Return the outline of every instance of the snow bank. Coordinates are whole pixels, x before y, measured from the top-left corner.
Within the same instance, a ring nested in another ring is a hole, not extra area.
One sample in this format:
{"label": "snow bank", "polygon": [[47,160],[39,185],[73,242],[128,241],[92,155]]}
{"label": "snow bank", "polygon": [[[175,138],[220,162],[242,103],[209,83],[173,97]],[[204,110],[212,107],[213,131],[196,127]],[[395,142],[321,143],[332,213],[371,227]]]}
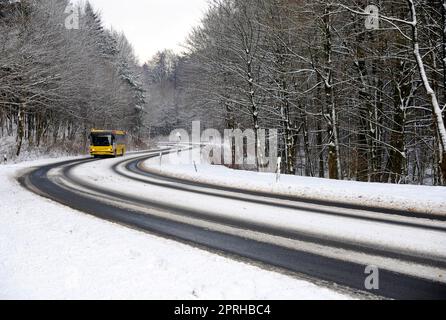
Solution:
{"label": "snow bank", "polygon": [[32,194],[22,189],[14,179],[20,169],[43,164],[50,161],[37,161],[18,165],[0,166],[0,247],[0,299],[349,299],[350,297],[305,281],[261,269],[251,265],[235,261],[172,241],[163,239],[88,216]]}
{"label": "snow bank", "polygon": [[4,156],[6,156],[8,164],[17,164],[22,162],[26,162],[33,161],[40,159],[59,159],[63,157],[74,156],[72,155],[81,154],[79,145],[75,147],[73,146],[70,147],[65,145],[47,146],[39,146],[41,147],[30,146],[27,140],[24,140],[21,153],[19,157],[16,156],[16,149],[17,145],[16,141],[16,137],[12,136],[8,136],[4,137],[0,137],[0,166],[4,164]]}
{"label": "snow bank", "polygon": [[297,197],[316,200],[323,200],[388,209],[404,210],[409,212],[438,215],[446,215],[446,187],[402,185],[341,181],[285,175],[281,175],[279,183],[276,179],[276,175],[271,173],[261,173],[245,171],[232,170],[222,166],[214,166],[207,164],[198,164],[196,173],[194,165],[190,163],[190,152],[186,151],[180,154],[174,154],[164,157],[161,166],[159,159],[150,159],[144,163],[145,169],[152,172],[197,182],[247,190],[265,192],[280,195]]}

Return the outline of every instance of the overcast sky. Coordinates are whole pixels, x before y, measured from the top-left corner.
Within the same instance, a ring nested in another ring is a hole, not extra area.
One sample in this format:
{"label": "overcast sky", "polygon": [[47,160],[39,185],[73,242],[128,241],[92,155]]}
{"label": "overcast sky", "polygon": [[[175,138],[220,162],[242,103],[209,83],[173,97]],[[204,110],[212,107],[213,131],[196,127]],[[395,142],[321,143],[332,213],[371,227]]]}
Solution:
{"label": "overcast sky", "polygon": [[166,48],[173,49],[177,52],[183,51],[180,46],[187,36],[193,27],[199,24],[201,18],[206,11],[208,0],[129,0],[125,1],[119,0],[89,0],[95,9],[99,10],[106,26],[112,26],[115,30],[124,32],[129,40],[133,45],[137,55],[142,63],[147,60],[159,50]]}

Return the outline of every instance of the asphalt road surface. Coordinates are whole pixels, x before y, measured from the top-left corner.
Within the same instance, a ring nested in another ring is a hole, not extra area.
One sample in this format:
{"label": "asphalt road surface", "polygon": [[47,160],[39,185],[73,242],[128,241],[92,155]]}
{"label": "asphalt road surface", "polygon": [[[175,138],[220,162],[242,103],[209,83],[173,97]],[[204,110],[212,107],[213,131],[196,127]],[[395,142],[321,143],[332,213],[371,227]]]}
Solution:
{"label": "asphalt road surface", "polygon": [[[100,218],[202,248],[237,259],[243,259],[266,267],[293,273],[300,277],[304,276],[329,286],[345,287],[356,293],[392,299],[446,299],[446,260],[444,256],[398,249],[374,244],[372,240],[366,243],[357,242],[341,237],[330,237],[325,234],[311,233],[243,219],[231,215],[240,205],[253,206],[274,212],[284,210],[321,215],[334,222],[346,221],[359,225],[368,225],[392,232],[409,231],[414,234],[414,241],[419,237],[431,234],[437,237],[446,237],[446,219],[436,218],[427,215],[415,217],[411,213],[392,210],[385,210],[321,201],[310,201],[293,197],[283,197],[263,193],[216,186],[167,177],[147,171],[142,163],[146,160],[172,151],[165,149],[134,154],[112,161],[103,161],[104,165],[109,165],[111,173],[134,182],[135,186],[142,185],[146,188],[154,188],[165,193],[167,199],[171,193],[177,198],[195,196],[201,197],[203,201],[198,208],[187,207],[178,201],[163,201],[158,198],[125,193],[80,179],[73,171],[98,160],[84,159],[64,162],[32,169],[19,178],[20,183],[29,190],[67,206]],[[367,290],[365,284],[368,275],[365,271],[369,265],[379,266],[379,289]],[[206,204],[215,201],[225,204],[226,215],[219,215],[206,208]]]}

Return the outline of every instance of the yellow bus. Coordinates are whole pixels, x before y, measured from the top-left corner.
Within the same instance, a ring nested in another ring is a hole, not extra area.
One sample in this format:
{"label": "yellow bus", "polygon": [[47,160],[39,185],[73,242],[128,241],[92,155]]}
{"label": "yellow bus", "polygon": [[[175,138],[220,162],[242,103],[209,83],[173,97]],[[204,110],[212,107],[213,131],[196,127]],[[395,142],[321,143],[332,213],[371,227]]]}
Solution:
{"label": "yellow bus", "polygon": [[115,157],[120,156],[124,156],[126,152],[126,147],[127,133],[124,131],[115,130],[111,131],[107,130],[100,130],[92,129],[90,136],[90,155],[95,158],[103,156],[110,156]]}

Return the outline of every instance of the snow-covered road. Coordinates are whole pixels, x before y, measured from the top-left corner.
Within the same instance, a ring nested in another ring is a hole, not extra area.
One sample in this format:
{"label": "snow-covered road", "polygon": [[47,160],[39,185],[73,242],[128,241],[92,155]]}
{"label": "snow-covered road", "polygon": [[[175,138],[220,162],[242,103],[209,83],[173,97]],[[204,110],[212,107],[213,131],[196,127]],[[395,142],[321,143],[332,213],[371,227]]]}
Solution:
{"label": "snow-covered road", "polygon": [[[58,201],[102,218],[202,246],[223,251],[273,266],[365,291],[365,267],[376,266],[380,269],[381,282],[379,290],[372,293],[399,298],[446,296],[446,221],[438,220],[380,212],[357,208],[336,207],[332,205],[314,204],[277,198],[273,194],[269,197],[251,192],[235,191],[228,187],[213,188],[196,182],[188,183],[159,175],[160,159],[146,160],[148,156],[136,155],[125,158],[76,162],[39,169],[26,179],[27,185]],[[211,175],[214,168],[209,167],[207,175]],[[161,168],[170,167],[163,162]]]}
{"label": "snow-covered road", "polygon": [[33,194],[23,189],[15,179],[21,170],[54,162],[46,160],[0,167],[0,299],[351,299],[349,295],[278,273],[264,270],[246,263],[239,262],[176,242],[157,237],[89,216]]}

